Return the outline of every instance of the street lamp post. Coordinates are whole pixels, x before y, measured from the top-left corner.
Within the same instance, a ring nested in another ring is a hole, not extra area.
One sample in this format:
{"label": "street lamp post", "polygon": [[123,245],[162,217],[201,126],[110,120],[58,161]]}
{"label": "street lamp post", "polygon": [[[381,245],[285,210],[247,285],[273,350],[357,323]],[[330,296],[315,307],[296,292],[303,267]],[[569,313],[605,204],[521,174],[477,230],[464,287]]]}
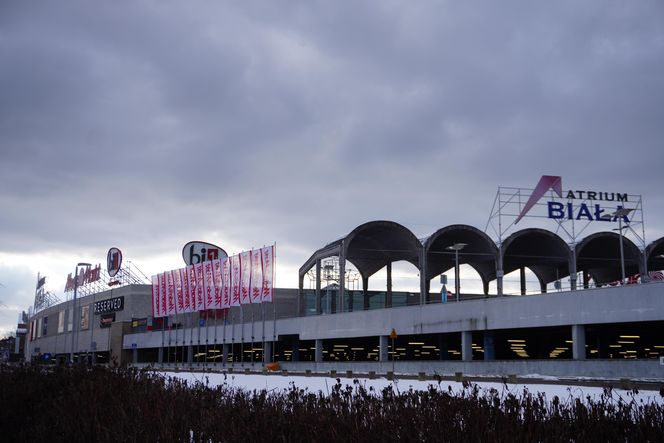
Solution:
{"label": "street lamp post", "polygon": [[77,331],[77,322],[81,322],[79,317],[77,314],[77,289],[79,276],[78,273],[79,267],[89,267],[92,265],[88,263],[78,263],[75,268],[74,285],[73,307],[72,314],[72,330],[71,343],[70,362],[73,363],[74,362],[75,342],[75,338]]}
{"label": "street lamp post", "polygon": [[612,217],[617,217],[619,222],[619,229],[618,227],[619,235],[621,271],[621,285],[624,285],[625,279],[625,267],[624,258],[623,235],[623,229],[629,226],[622,227],[622,219],[628,215],[634,210],[630,208],[619,208],[613,213],[609,215]]}
{"label": "street lamp post", "polygon": [[463,249],[468,244],[464,243],[456,243],[446,248],[446,249],[455,251],[455,285],[456,301],[458,302],[460,299],[460,292],[459,269],[459,259],[458,257],[459,251]]}

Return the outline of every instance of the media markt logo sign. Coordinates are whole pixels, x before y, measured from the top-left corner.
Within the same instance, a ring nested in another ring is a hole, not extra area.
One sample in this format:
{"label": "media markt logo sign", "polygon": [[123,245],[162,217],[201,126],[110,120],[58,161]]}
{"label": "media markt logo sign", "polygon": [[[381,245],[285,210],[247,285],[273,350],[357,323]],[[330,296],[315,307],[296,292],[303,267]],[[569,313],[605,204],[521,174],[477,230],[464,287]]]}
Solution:
{"label": "media markt logo sign", "polygon": [[[617,205],[615,209],[605,207],[603,202],[613,202],[628,203],[628,193],[605,192],[580,190],[570,190],[564,193],[562,189],[562,178],[558,176],[543,175],[516,219],[514,223],[518,223],[550,190],[561,199],[566,198],[566,203],[554,200],[547,201],[547,215],[548,219],[561,220],[617,221],[620,216],[624,222],[629,223],[628,214],[630,210],[624,210],[623,205]],[[571,200],[584,200],[579,205],[575,205]]]}

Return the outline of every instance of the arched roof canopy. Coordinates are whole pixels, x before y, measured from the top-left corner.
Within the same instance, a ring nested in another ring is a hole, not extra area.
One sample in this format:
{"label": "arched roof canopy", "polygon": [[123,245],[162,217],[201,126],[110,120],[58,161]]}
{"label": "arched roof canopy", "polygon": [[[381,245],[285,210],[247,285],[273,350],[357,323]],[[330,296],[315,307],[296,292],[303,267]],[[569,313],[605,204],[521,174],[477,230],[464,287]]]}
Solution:
{"label": "arched roof canopy", "polygon": [[[605,284],[621,279],[620,242],[620,235],[613,232],[599,232],[586,237],[576,245],[577,269],[588,272],[597,284]],[[623,236],[623,251],[626,276],[633,275],[641,272],[641,252],[633,242]]]}
{"label": "arched roof canopy", "polygon": [[498,250],[493,240],[486,234],[473,226],[461,224],[456,224],[441,228],[427,238],[424,242],[424,246],[427,263],[427,279],[429,280],[455,266],[455,251],[447,248],[458,243],[466,243],[465,247],[459,251],[459,264],[468,264],[476,270],[485,284],[496,278],[496,262]]}
{"label": "arched roof canopy", "polygon": [[345,259],[352,263],[364,278],[369,277],[389,263],[402,260],[406,260],[420,269],[419,259],[423,245],[410,230],[399,224],[391,221],[371,221],[357,227],[347,235],[332,242],[316,251],[302,266],[299,271],[300,279],[315,265],[316,261],[332,256],[344,255]]}
{"label": "arched roof canopy", "polygon": [[647,264],[648,270],[664,270],[664,237],[663,237],[656,240],[649,244],[646,250]]}
{"label": "arched roof canopy", "polygon": [[506,274],[522,267],[526,267],[532,270],[541,282],[546,284],[566,276],[570,274],[570,265],[572,258],[572,251],[565,241],[554,233],[543,229],[533,228],[528,228],[516,232],[509,236],[502,244],[503,262],[503,269]]}
{"label": "arched roof canopy", "polygon": [[409,262],[419,269],[422,245],[415,235],[407,228],[395,222],[389,221],[373,221],[361,225],[354,229],[342,242],[343,251],[345,258],[353,263],[364,277],[369,277],[389,263],[404,260]]}

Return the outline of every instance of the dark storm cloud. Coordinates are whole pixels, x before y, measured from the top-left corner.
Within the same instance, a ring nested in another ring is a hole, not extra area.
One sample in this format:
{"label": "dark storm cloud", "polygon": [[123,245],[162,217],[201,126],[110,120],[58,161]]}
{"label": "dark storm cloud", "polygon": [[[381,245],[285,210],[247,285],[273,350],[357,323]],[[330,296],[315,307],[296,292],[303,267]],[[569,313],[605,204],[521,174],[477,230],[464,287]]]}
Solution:
{"label": "dark storm cloud", "polygon": [[[526,2],[176,2],[96,3],[70,1],[55,3],[2,2],[0,14],[0,255],[39,252],[100,255],[111,245],[130,245],[138,262],[172,254],[175,260],[183,243],[193,239],[215,241],[231,251],[276,242],[282,246],[279,263],[296,269],[314,249],[371,219],[392,219],[424,236],[449,223],[468,223],[483,229],[498,185],[533,187],[541,174],[562,175],[564,187],[643,193],[650,239],[664,234],[661,167],[664,163],[661,104],[664,100],[664,7],[658,2],[569,1],[543,5]],[[279,276],[286,286],[295,284],[295,276]]]}

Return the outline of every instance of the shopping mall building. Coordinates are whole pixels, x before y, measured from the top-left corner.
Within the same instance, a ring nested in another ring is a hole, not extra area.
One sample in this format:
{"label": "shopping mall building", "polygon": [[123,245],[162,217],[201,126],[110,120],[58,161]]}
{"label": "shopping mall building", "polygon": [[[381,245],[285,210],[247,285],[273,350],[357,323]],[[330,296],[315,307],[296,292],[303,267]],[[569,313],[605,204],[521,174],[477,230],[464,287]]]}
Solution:
{"label": "shopping mall building", "polygon": [[[592,377],[664,379],[664,278],[664,237],[648,243],[631,240],[622,222],[635,232],[636,217],[611,214],[613,223],[571,241],[562,231],[531,227],[507,230],[501,218],[495,241],[484,231],[469,225],[448,225],[423,238],[417,238],[407,227],[391,221],[374,221],[362,224],[346,235],[316,250],[300,267],[298,289],[275,288],[273,302],[153,318],[152,286],[134,281],[85,293],[77,299],[75,309],[81,319],[80,328],[73,328],[74,299],[44,308],[31,317],[25,359],[84,360],[161,367],[260,370],[275,360],[288,371],[405,373],[489,375],[534,374],[563,377]],[[412,291],[393,290],[393,264],[407,262],[418,280]],[[457,278],[459,266],[473,270],[481,284],[464,291],[463,276]],[[450,288],[437,289],[446,271],[456,278]],[[585,205],[593,222],[602,218],[601,208]],[[506,275],[517,282],[517,291],[505,291]],[[576,233],[580,232],[583,213],[563,217],[577,222]],[[535,276],[537,291],[527,290],[526,279]],[[513,215],[521,215],[528,204],[523,197]],[[559,208],[548,203],[548,214],[560,218]],[[583,212],[582,201],[563,208]],[[500,194],[496,203],[506,211]]]}

